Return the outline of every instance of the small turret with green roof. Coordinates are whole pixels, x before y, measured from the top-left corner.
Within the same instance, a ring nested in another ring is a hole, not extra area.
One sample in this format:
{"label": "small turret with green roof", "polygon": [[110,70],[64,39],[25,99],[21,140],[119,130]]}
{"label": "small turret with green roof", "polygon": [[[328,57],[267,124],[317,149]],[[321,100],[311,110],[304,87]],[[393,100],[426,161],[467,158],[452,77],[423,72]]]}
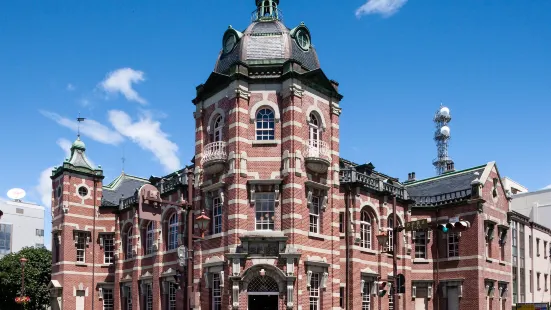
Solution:
{"label": "small turret with green roof", "polygon": [[80,133],[74,142],[71,147],[71,153],[70,158],[66,159],[61,166],[54,168],[52,172],[52,178],[54,178],[58,175],[65,171],[68,171],[82,174],[87,175],[99,176],[103,179],[103,172],[100,166],[94,168],[86,156],[85,152],[86,148],[85,144],[80,138]]}

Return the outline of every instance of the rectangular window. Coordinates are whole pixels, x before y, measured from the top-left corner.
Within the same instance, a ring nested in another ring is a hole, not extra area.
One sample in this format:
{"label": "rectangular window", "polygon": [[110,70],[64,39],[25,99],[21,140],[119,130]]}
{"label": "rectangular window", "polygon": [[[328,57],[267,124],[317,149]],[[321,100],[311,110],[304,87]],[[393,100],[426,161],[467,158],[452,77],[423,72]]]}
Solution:
{"label": "rectangular window", "polygon": [[275,230],[275,193],[255,193],[255,202],[256,224],[256,230]]}
{"label": "rectangular window", "polygon": [[53,246],[54,244],[53,251],[53,257],[54,263],[55,263],[59,262],[60,258],[60,249],[59,234],[61,233],[56,233],[54,234],[53,235]]}
{"label": "rectangular window", "polygon": [[103,310],[114,310],[114,301],[113,290],[111,289],[106,289],[104,288],[102,289],[103,293]]}
{"label": "rectangular window", "polygon": [[362,310],[370,310],[370,304],[371,290],[371,286],[369,281],[365,281],[364,284],[362,298]]}
{"label": "rectangular window", "polygon": [[345,304],[345,297],[344,299],[345,293],[345,289],[344,287],[340,287],[339,289],[339,293],[340,297],[339,302],[340,307],[343,308],[345,307],[344,302]]}
{"label": "rectangular window", "polygon": [[541,291],[540,278],[540,274],[538,271],[536,274],[536,282],[538,292],[540,289]]}
{"label": "rectangular window", "polygon": [[16,208],[16,213],[19,214],[24,214],[24,209],[20,208]]}
{"label": "rectangular window", "polygon": [[518,274],[517,276],[518,268],[515,266],[513,266],[512,271],[513,275],[512,276],[512,280],[513,290],[512,294],[513,300],[513,304],[516,304],[518,301]]}
{"label": "rectangular window", "polygon": [[425,259],[426,257],[427,236],[427,232],[425,231],[416,231],[415,234],[415,258],[418,259]]}
{"label": "rectangular window", "polygon": [[11,252],[11,245],[12,225],[10,224],[0,224],[0,256],[8,254],[12,253]]}
{"label": "rectangular window", "polygon": [[532,293],[533,293],[533,277],[532,270],[530,270],[529,273],[529,292]]}
{"label": "rectangular window", "polygon": [[153,310],[153,298],[152,287],[152,283],[149,283],[145,284],[145,290],[146,290],[145,294],[144,298],[145,297],[146,310]]}
{"label": "rectangular window", "polygon": [[176,310],[176,289],[177,291],[176,284],[171,282],[169,283],[168,302],[168,310]]}
{"label": "rectangular window", "polygon": [[104,257],[104,264],[113,264],[114,262],[114,235],[109,234],[108,236],[106,233],[103,237]]}
{"label": "rectangular window", "polygon": [[339,215],[339,233],[345,233],[344,228],[345,217],[345,213],[344,212],[340,212]]}
{"label": "rectangular window", "polygon": [[132,310],[132,292],[131,287],[126,287],[127,291],[126,304],[126,309],[124,310]]}
{"label": "rectangular window", "polygon": [[548,291],[548,275],[546,274],[544,274],[544,287],[545,291]]}
{"label": "rectangular window", "polygon": [[312,310],[319,310],[320,308],[319,297],[320,299],[320,292],[319,288],[320,282],[320,274],[318,273],[312,273],[311,278],[309,295],[310,305],[309,309]]}
{"label": "rectangular window", "polygon": [[213,234],[218,234],[222,232],[222,201],[219,197],[215,197],[212,202],[213,206],[213,227],[212,225],[213,230]]}
{"label": "rectangular window", "polygon": [[547,241],[545,241],[544,240],[543,245],[544,258],[547,259],[548,255],[547,248]]}
{"label": "rectangular window", "polygon": [[86,262],[85,261],[86,238],[86,234],[83,232],[78,232],[76,238],[77,238],[76,243],[76,261],[82,263]]}
{"label": "rectangular window", "polygon": [[212,309],[215,310],[220,310],[222,309],[221,304],[221,299],[220,274],[216,273],[215,272],[212,276]]}
{"label": "rectangular window", "polygon": [[272,110],[264,108],[259,111],[256,116],[256,140],[275,140],[275,120],[274,113]]}
{"label": "rectangular window", "polygon": [[42,229],[36,229],[36,236],[43,237],[44,235],[44,230]]}
{"label": "rectangular window", "polygon": [[532,258],[532,253],[534,253],[534,245],[532,243],[532,236],[530,235],[528,235],[528,257]]}
{"label": "rectangular window", "polygon": [[313,233],[320,233],[320,223],[319,219],[320,215],[320,197],[318,196],[313,196],[312,199],[310,206],[310,214],[309,212],[310,220],[310,232]]}
{"label": "rectangular window", "polygon": [[447,240],[448,238],[448,257],[458,257],[459,255],[459,233],[455,233],[451,232],[453,233],[448,233]]}
{"label": "rectangular window", "polygon": [[540,254],[540,246],[539,248],[540,243],[540,239],[538,238],[536,238],[536,254],[539,258]]}
{"label": "rectangular window", "polygon": [[519,289],[519,302],[525,302],[525,289],[526,291],[525,282],[526,275],[525,273],[525,269],[521,267],[519,270],[520,271],[519,276],[519,284],[520,282]]}

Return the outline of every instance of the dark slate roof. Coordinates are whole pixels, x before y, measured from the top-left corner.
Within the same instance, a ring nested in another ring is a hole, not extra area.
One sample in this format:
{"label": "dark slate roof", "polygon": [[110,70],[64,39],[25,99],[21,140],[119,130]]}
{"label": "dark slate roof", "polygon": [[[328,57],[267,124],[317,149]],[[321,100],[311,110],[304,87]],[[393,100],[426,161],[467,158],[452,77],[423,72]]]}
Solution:
{"label": "dark slate roof", "polygon": [[442,175],[426,179],[413,182],[405,183],[408,194],[410,198],[416,201],[416,205],[421,206],[435,206],[463,200],[469,198],[471,194],[471,182],[475,179],[481,177],[486,165],[483,165],[455,172],[446,173]]}
{"label": "dark slate roof", "polygon": [[127,198],[134,195],[135,191],[145,184],[149,184],[148,180],[133,176],[123,173],[114,180],[109,184],[103,187],[102,206],[119,206],[119,198]]}
{"label": "dark slate roof", "polygon": [[251,64],[260,61],[279,61],[282,63],[289,60],[293,60],[299,63],[306,69],[311,71],[320,68],[318,57],[315,49],[312,45],[307,52],[302,50],[291,36],[291,30],[278,20],[271,21],[253,22],[243,33],[243,35],[239,38],[235,48],[230,52],[225,54],[221,51],[215,66],[214,72],[222,74],[227,74],[232,65],[239,63]]}

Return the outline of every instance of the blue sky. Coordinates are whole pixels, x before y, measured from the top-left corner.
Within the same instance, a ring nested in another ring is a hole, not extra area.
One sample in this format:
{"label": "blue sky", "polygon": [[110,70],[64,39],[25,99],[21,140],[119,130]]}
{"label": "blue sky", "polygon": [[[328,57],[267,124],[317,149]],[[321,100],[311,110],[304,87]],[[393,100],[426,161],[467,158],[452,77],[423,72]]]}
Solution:
{"label": "blue sky", "polygon": [[[378,170],[404,180],[412,170],[421,178],[435,175],[431,162],[435,156],[432,117],[441,102],[450,107],[452,113],[450,154],[459,170],[495,160],[502,173],[535,190],[551,185],[550,144],[551,81],[551,2],[543,0],[459,1],[423,0],[364,0],[332,1],[280,0],[286,25],[293,28],[303,20],[310,29],[323,69],[329,77],[338,81],[343,95],[341,125],[341,156],[357,162],[373,162]],[[205,81],[214,66],[225,29],[230,25],[242,30],[249,24],[254,0],[224,1],[151,1],[44,1],[2,1],[0,7],[0,101],[2,105],[0,138],[5,142],[0,163],[0,194],[15,186],[25,189],[29,200],[45,204],[49,199],[48,169],[61,163],[71,142],[75,139],[74,120],[79,112],[88,119],[83,126],[83,139],[87,145],[87,153],[94,163],[103,165],[107,183],[120,173],[122,153],[126,154],[125,172],[139,176],[161,175],[189,163],[194,153],[192,106],[196,86]]]}

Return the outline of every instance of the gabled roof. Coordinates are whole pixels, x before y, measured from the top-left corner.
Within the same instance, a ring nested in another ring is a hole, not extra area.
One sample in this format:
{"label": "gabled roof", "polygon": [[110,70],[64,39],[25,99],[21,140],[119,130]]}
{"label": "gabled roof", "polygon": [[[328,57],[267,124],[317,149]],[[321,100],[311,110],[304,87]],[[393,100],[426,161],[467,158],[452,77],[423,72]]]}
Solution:
{"label": "gabled roof", "polygon": [[409,182],[405,184],[408,193],[410,198],[416,201],[416,206],[435,206],[460,201],[469,198],[471,194],[471,182],[476,179],[482,180],[484,177],[484,173],[489,164],[487,164],[458,171],[446,173],[441,175],[417,181]]}
{"label": "gabled roof", "polygon": [[102,206],[119,206],[119,199],[131,197],[135,192],[138,189],[145,184],[149,184],[149,181],[145,179],[129,175],[123,172],[117,178],[107,185],[103,187]]}

